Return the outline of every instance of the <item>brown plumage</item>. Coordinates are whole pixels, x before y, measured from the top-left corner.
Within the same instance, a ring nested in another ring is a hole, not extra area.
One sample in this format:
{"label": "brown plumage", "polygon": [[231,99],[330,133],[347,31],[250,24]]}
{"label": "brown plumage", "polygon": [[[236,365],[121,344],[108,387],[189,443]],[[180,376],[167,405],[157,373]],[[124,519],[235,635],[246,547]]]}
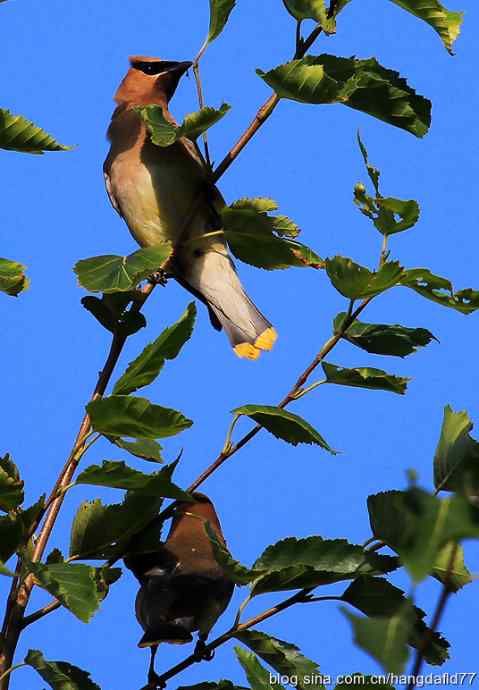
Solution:
{"label": "brown plumage", "polygon": [[136,599],[136,616],[144,631],[139,647],[151,647],[153,652],[161,642],[183,644],[192,641],[192,633],[197,630],[200,638],[196,649],[200,653],[211,629],[230,601],[234,586],[215,559],[210,541],[205,531],[207,521],[221,543],[225,543],[218,517],[210,499],[199,493],[194,493],[194,502],[177,503],[169,535],[164,544],[160,544],[155,552],[126,557],[125,562],[142,584]]}
{"label": "brown plumage", "polygon": [[[135,240],[143,247],[153,246],[166,240],[171,241],[176,251],[166,270],[182,285],[207,305],[213,325],[217,328],[224,328],[236,353],[241,357],[256,359],[262,350],[270,350],[276,338],[276,332],[246,294],[240,282],[222,236],[191,240],[221,228],[219,209],[225,204],[218,190],[208,183],[207,169],[196,143],[184,137],[168,147],[155,146],[151,141],[146,126],[134,107],[153,104],[162,107],[164,118],[177,125],[167,106],[190,62],[172,62],[140,56],[130,57],[131,66],[114,97],[117,104],[108,132],[111,147],[104,166],[106,188],[113,206],[126,222]],[[199,207],[185,237],[181,237],[185,221],[199,198]]]}

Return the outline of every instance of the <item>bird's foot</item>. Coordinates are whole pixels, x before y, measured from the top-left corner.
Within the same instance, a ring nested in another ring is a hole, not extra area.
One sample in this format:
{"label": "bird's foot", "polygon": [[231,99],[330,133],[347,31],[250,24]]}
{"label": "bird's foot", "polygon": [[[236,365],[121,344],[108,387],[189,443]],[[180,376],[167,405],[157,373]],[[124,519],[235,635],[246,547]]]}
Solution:
{"label": "bird's foot", "polygon": [[168,280],[167,275],[164,271],[160,269],[160,270],[152,274],[148,277],[148,280],[151,284],[156,285],[166,286]]}
{"label": "bird's foot", "polygon": [[214,657],[215,653],[214,650],[210,650],[206,648],[206,644],[205,641],[200,639],[195,646],[194,655],[197,662],[204,661],[211,661]]}
{"label": "bird's foot", "polygon": [[166,687],[166,682],[162,681],[158,675],[153,671],[148,672],[148,684],[141,690],[164,690]]}

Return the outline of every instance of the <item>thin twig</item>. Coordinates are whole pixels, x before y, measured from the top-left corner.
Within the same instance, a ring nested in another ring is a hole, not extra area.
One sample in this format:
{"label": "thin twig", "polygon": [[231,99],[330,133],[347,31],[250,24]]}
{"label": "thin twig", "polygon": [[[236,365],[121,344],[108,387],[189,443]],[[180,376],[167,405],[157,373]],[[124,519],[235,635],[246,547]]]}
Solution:
{"label": "thin twig", "polygon": [[55,599],[48,604],[23,619],[21,625],[22,629],[23,629],[57,609],[62,605],[60,601]]}
{"label": "thin twig", "polygon": [[[202,85],[199,68],[199,64],[197,61],[193,66],[193,71],[195,79],[197,90],[199,104],[200,110],[204,108],[204,99]],[[202,136],[203,142],[204,144],[205,156],[209,172],[211,172],[212,168],[211,160],[209,151],[208,140],[208,135],[206,130]]]}

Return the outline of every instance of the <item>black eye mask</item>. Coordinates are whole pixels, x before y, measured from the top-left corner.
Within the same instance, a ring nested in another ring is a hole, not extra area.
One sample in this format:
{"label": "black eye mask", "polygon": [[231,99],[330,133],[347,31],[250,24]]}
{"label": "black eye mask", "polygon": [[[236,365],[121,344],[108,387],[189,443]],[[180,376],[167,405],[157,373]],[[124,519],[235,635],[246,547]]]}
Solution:
{"label": "black eye mask", "polygon": [[133,68],[141,71],[146,74],[151,75],[157,75],[170,69],[174,67],[179,63],[171,61],[143,62],[141,61],[137,61],[132,63]]}

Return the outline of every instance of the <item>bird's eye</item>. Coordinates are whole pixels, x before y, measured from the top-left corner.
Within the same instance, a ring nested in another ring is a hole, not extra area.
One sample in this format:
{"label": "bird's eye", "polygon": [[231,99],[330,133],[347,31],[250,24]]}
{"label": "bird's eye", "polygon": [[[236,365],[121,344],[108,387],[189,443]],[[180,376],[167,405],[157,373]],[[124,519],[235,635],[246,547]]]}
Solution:
{"label": "bird's eye", "polygon": [[157,75],[168,70],[176,65],[178,63],[166,61],[149,62],[137,61],[132,63],[133,68],[141,71],[146,74],[151,75]]}

